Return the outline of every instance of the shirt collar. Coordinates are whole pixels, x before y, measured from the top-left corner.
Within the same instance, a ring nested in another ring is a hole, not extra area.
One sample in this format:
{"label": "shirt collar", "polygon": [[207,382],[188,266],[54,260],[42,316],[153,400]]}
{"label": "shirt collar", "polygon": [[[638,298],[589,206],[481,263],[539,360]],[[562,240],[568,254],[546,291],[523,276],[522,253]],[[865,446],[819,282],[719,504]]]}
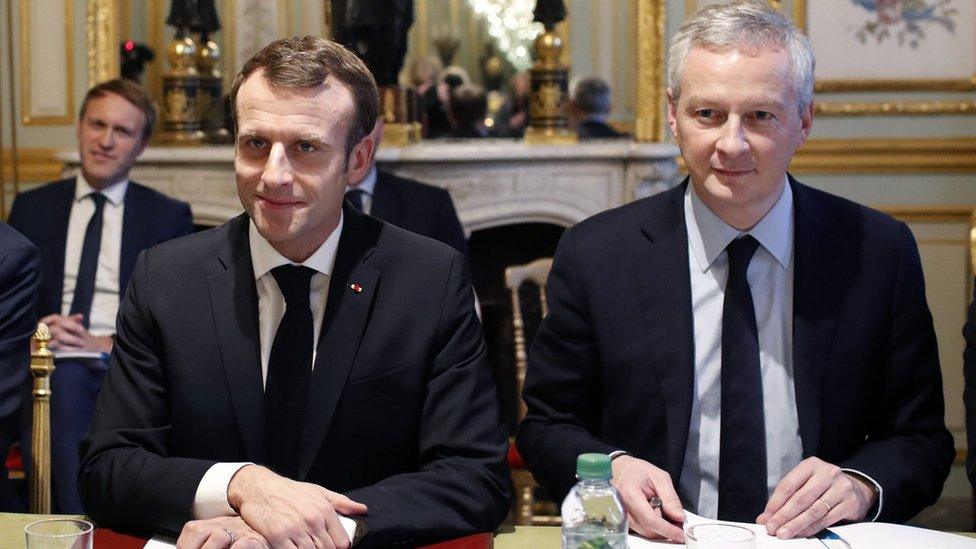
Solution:
{"label": "shirt collar", "polygon": [[788,267],[793,247],[793,199],[791,187],[787,178],[780,197],[770,210],[750,231],[740,231],[727,224],[706,206],[697,195],[693,185],[689,182],[685,198],[685,211],[689,242],[702,273],[706,271],[732,240],[744,234],[751,234],[784,268]]}
{"label": "shirt collar", "polygon": [[[282,255],[265,239],[261,236],[252,219],[249,224],[249,240],[252,264],[255,280],[259,279],[276,267],[283,265],[291,265],[296,264]],[[343,226],[343,219],[342,215],[336,228],[311,256],[300,264],[327,276],[331,276]]]}
{"label": "shirt collar", "polygon": [[361,182],[356,185],[346,187],[346,192],[353,190],[360,190],[371,196],[373,195],[377,179],[377,171],[375,163]]}
{"label": "shirt collar", "polygon": [[113,205],[118,206],[123,204],[125,196],[129,183],[127,178],[121,181],[114,183],[99,191],[92,187],[85,179],[83,175],[79,172],[76,177],[75,194],[74,201],[79,202],[84,199],[92,193],[99,192],[105,196]]}

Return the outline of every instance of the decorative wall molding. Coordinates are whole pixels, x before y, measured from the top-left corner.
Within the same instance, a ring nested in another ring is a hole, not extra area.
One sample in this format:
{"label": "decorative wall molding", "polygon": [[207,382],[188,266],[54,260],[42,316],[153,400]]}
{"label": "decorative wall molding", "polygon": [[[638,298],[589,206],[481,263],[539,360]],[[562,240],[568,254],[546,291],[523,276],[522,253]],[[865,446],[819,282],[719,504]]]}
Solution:
{"label": "decorative wall molding", "polygon": [[816,115],[829,117],[846,116],[872,116],[887,115],[910,116],[963,115],[976,115],[976,100],[968,101],[903,101],[881,102],[815,102],[814,106]]}
{"label": "decorative wall molding", "polygon": [[665,35],[666,9],[665,0],[636,0],[635,5],[637,25],[636,48],[636,76],[634,137],[640,142],[661,142],[664,136],[664,91],[666,87],[664,54],[665,48]]}
{"label": "decorative wall molding", "polygon": [[[50,148],[20,148],[17,155],[19,176],[21,189],[25,189],[25,184],[51,181],[59,178],[63,167],[62,162],[55,157],[59,149]],[[13,175],[13,161],[7,161],[12,159],[12,150],[4,149],[1,156],[4,160],[2,168],[3,179],[8,183],[7,188],[12,187],[11,182]]]}
{"label": "decorative wall molding", "polygon": [[[50,9],[57,0],[42,3],[21,0],[19,8],[19,44],[20,116],[22,125],[69,125],[73,122],[74,98],[74,39],[73,0],[61,0],[61,10]],[[64,64],[55,65],[56,61]],[[57,51],[61,45],[63,50]]]}
{"label": "decorative wall molding", "polygon": [[86,27],[88,62],[88,83],[86,89],[105,81],[118,77],[120,73],[118,14],[119,13],[118,0],[87,0]]}
{"label": "decorative wall molding", "polygon": [[861,174],[976,173],[976,138],[892,138],[888,139],[819,139],[811,140],[798,150],[791,164],[790,170],[799,174],[827,174],[842,173]]}

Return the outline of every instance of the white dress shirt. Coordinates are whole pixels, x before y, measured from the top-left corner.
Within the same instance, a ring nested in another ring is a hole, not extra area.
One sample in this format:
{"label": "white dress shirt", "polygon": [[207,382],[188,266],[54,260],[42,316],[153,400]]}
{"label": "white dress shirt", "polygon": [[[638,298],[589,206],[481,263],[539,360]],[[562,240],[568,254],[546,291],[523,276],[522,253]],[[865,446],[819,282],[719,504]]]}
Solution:
{"label": "white dress shirt", "polygon": [[681,492],[689,509],[703,516],[716,517],[718,513],[718,491],[721,414],[721,348],[724,295],[728,274],[728,257],[724,250],[730,242],[742,234],[751,234],[760,244],[748,267],[747,276],[754,302],[758,332],[766,440],[767,484],[770,492],[786,474],[802,461],[802,445],[800,437],[792,370],[793,220],[792,192],[788,182],[774,206],[752,229],[745,233],[726,224],[701,201],[690,183],[685,195],[684,206],[688,240],[694,335],[695,379],[689,435],[680,482]]}
{"label": "white dress shirt", "polygon": [[[281,254],[259,234],[252,220],[248,233],[251,255],[251,259],[257,290],[259,315],[258,319],[262,376],[262,381],[266,382],[270,354],[276,332],[285,312],[285,300],[271,272],[274,267],[296,264]],[[312,255],[300,264],[316,271],[311,280],[310,304],[313,320],[313,341],[318,342],[328,295],[329,284],[344,220],[340,217],[338,226]],[[210,468],[201,480],[195,495],[192,512],[195,519],[205,519],[220,516],[231,516],[236,514],[227,500],[227,488],[234,474],[248,462],[218,463]],[[309,367],[313,368],[317,350],[317,343]]]}
{"label": "white dress shirt", "polygon": [[368,215],[371,214],[371,207],[377,179],[377,170],[374,164],[368,173],[359,184],[352,186],[347,186],[346,191],[359,190],[364,191],[361,196],[362,204],[362,212]]}
{"label": "white dress shirt", "polygon": [[129,181],[124,180],[97,191],[89,185],[80,172],[76,177],[75,194],[69,216],[64,258],[64,273],[61,314],[69,315],[77,281],[79,265],[87,226],[95,212],[94,200],[87,197],[92,193],[101,192],[107,199],[103,208],[103,223],[95,281],[95,287],[89,319],[89,332],[96,337],[115,334],[115,323],[120,301],[119,275],[120,271],[122,230],[124,211],[124,201]]}
{"label": "white dress shirt", "polygon": [[[728,225],[707,207],[689,184],[683,201],[688,240],[693,319],[695,381],[688,440],[679,485],[685,507],[702,516],[713,518],[718,515],[718,491],[721,418],[721,342],[724,295],[728,274],[728,257],[724,249],[734,239],[745,234],[751,234],[760,244],[748,267],[747,276],[755,308],[760,356],[767,464],[767,486],[770,494],[782,478],[803,460],[794,385],[792,336],[793,332],[794,232],[793,194],[788,181],[784,179],[784,190],[770,211],[749,231],[740,231]],[[881,488],[875,480],[859,471],[843,469],[871,482],[879,495],[877,512],[870,520],[876,520],[883,502]]]}

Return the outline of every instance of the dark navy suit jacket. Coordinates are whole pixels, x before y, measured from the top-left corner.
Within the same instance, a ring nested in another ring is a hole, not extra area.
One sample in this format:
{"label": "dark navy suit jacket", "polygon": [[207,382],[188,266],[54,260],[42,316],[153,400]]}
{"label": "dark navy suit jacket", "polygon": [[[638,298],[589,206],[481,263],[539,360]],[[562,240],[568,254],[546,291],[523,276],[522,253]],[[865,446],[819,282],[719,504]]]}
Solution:
{"label": "dark navy suit jacket", "polygon": [[395,175],[381,170],[377,170],[377,179],[373,194],[370,215],[407,230],[445,243],[467,256],[468,248],[466,239],[454,205],[448,192],[444,189]]}
{"label": "dark navy suit jacket", "polygon": [[20,502],[7,482],[7,473],[5,461],[10,444],[19,437],[19,417],[24,388],[29,378],[29,341],[36,328],[35,298],[40,279],[40,257],[36,248],[28,240],[0,221],[0,511],[22,511]]}
{"label": "dark navy suit jacket", "polygon": [[[506,458],[507,443],[498,423],[495,388],[489,372],[480,323],[475,315],[465,260],[456,250],[359,213],[347,204],[309,389],[298,480],[319,484],[368,505],[366,546],[384,547],[493,531],[506,516],[510,494]],[[264,403],[258,327],[258,301],[248,239],[249,218],[243,214],[220,227],[154,247],[141,255],[119,315],[119,332],[88,436],[82,442],[83,463],[79,481],[86,513],[100,524],[128,530],[179,532],[190,515],[199,480],[215,462],[264,462]]]}
{"label": "dark navy suit jacket", "polygon": [[[694,386],[694,341],[688,249],[683,203],[685,186],[594,216],[563,233],[548,282],[549,315],[542,323],[531,348],[524,397],[528,411],[517,438],[518,447],[537,480],[558,499],[574,484],[575,460],[579,453],[622,449],[667,471],[673,480],[680,478],[688,436]],[[865,473],[881,484],[884,498],[879,521],[903,522],[937,500],[954,456],[952,439],[944,424],[944,402],[935,333],[927,304],[918,249],[908,226],[878,212],[800,184],[791,178],[795,207],[793,323],[793,369],[802,454]]]}
{"label": "dark navy suit jacket", "polygon": [[[9,223],[37,246],[42,256],[42,282],[37,301],[37,313],[39,317],[61,312],[63,290],[65,253],[69,216],[74,199],[76,178],[68,178],[17,195],[10,213]],[[120,293],[124,294],[137,256],[144,249],[193,231],[192,218],[189,205],[134,182],[130,182],[124,200],[124,204],[119,281]]]}

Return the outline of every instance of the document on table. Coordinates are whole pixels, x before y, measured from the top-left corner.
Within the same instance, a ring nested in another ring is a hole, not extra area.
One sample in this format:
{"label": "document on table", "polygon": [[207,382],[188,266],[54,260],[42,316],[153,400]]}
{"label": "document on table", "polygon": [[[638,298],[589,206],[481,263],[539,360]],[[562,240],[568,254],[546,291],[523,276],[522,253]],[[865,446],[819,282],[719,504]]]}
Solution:
{"label": "document on table", "polygon": [[[828,535],[817,538],[782,540],[768,535],[764,526],[754,524],[731,522],[707,519],[686,511],[685,529],[695,525],[705,523],[734,525],[749,529],[756,535],[756,549],[801,549],[805,548],[832,549],[976,549],[976,539],[943,532],[908,526],[884,523],[860,523],[829,528]],[[628,535],[628,547],[635,549],[659,549],[665,547],[675,548],[683,545],[662,541],[654,541],[633,535]]]}
{"label": "document on table", "polygon": [[[175,549],[176,545],[176,540],[167,537],[155,536],[147,542],[143,549]],[[357,527],[357,523],[353,520],[340,515],[339,519],[350,540],[354,539]]]}
{"label": "document on table", "polygon": [[[704,518],[685,510],[686,519],[684,526],[685,530],[697,524],[723,524],[743,527],[753,532],[755,536],[757,549],[767,548],[772,549],[851,549],[843,540],[819,539],[813,538],[782,540],[767,534],[765,526],[754,524],[724,521]],[[635,549],[659,549],[663,547],[675,548],[684,546],[664,541],[654,541],[633,535],[628,535],[628,547]]]}

